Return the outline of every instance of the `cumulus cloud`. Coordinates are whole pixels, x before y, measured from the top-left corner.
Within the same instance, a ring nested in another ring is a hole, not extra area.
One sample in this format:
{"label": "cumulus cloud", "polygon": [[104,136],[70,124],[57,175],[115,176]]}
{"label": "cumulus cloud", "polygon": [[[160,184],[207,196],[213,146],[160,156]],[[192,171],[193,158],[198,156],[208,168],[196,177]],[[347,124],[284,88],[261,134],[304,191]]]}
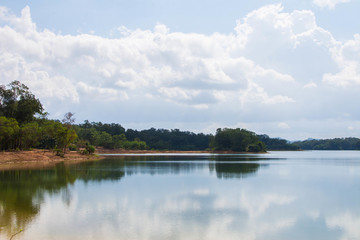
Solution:
{"label": "cumulus cloud", "polygon": [[344,44],[338,45],[332,49],[332,55],[337,65],[340,70],[339,72],[334,74],[330,73],[324,74],[323,81],[339,86],[343,86],[344,87],[360,85],[360,35],[355,33],[354,39],[346,41]]}
{"label": "cumulus cloud", "polygon": [[[29,6],[23,9],[20,16],[15,16],[6,8],[0,7],[0,80],[3,85],[16,79],[28,85],[51,109],[60,99],[63,106],[76,107],[84,116],[89,105],[96,111],[101,111],[103,116],[114,116],[110,119],[98,119],[104,121],[113,121],[120,116],[113,112],[114,102],[123,108],[123,113],[132,114],[134,108],[141,106],[147,108],[146,119],[154,119],[159,122],[171,121],[165,117],[170,114],[159,114],[162,110],[171,111],[173,117],[178,119],[185,116],[184,111],[192,115],[193,122],[204,121],[210,123],[231,124],[235,125],[240,122],[250,122],[256,119],[275,122],[292,121],[299,118],[306,119],[323,109],[323,104],[329,104],[333,106],[327,114],[335,118],[341,108],[335,100],[323,96],[328,96],[340,85],[344,90],[345,102],[356,95],[346,93],[348,88],[360,85],[359,78],[360,61],[359,56],[360,37],[356,34],[353,39],[342,42],[336,40],[331,33],[317,25],[315,13],[308,10],[285,12],[281,3],[262,7],[251,12],[237,22],[233,32],[228,34],[215,33],[210,35],[191,33],[173,32],[166,25],[158,24],[151,30],[129,29],[124,26],[118,28],[122,35],[120,38],[106,38],[92,34],[64,35],[46,29],[40,30],[32,20]],[[308,104],[316,100],[317,104]],[[51,113],[56,110],[46,109]]]}
{"label": "cumulus cloud", "polygon": [[313,3],[318,6],[324,8],[334,9],[337,4],[342,3],[350,2],[350,0],[313,0]]}

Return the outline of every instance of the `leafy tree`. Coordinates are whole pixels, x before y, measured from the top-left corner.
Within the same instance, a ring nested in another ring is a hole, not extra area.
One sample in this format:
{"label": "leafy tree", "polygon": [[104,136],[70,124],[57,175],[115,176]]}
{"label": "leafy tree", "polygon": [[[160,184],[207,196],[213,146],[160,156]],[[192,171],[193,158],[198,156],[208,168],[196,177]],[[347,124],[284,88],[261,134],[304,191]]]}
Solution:
{"label": "leafy tree", "polygon": [[20,129],[17,121],[13,118],[7,118],[1,115],[0,120],[0,147],[2,150],[11,149],[15,149],[17,144],[17,136]]}
{"label": "leafy tree", "polygon": [[33,121],[35,118],[35,114],[40,114],[40,115],[44,114],[42,105],[38,99],[30,92],[28,87],[18,81],[14,81],[9,84],[7,89],[4,85],[0,85],[0,116],[4,116],[10,118],[15,118],[20,124]]}
{"label": "leafy tree", "polygon": [[265,152],[265,145],[261,142],[259,140],[255,133],[249,131],[245,129],[235,128],[237,129],[232,129],[226,128],[224,129],[218,128],[213,142],[215,150],[229,150],[239,152]]}
{"label": "leafy tree", "polygon": [[50,120],[45,120],[41,129],[41,133],[42,137],[40,140],[40,147],[44,148],[53,149],[57,149],[62,150],[62,153],[65,153],[67,148],[69,144],[73,142],[77,137],[75,130],[72,128],[69,129],[63,125],[63,124],[58,121]]}
{"label": "leafy tree", "polygon": [[29,122],[31,123],[27,123],[21,127],[20,132],[20,140],[21,142],[20,149],[27,149],[36,146],[40,137],[40,131],[39,126],[37,122]]}
{"label": "leafy tree", "polygon": [[113,141],[112,137],[109,133],[102,131],[104,132],[101,132],[98,136],[96,143],[97,146],[101,146],[105,148],[113,148]]}

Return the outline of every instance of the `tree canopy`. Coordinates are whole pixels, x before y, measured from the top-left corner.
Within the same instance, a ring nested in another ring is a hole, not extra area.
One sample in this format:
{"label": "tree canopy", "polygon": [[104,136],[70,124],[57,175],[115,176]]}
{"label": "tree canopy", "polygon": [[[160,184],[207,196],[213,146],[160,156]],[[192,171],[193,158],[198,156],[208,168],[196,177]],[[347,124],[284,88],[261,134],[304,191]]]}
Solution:
{"label": "tree canopy", "polygon": [[39,100],[35,96],[35,95],[31,93],[28,87],[18,81],[12,81],[7,87],[3,85],[0,86],[0,116],[4,116],[8,118],[14,118],[20,124],[33,121],[35,118],[35,114],[44,114],[44,110],[42,105]]}
{"label": "tree canopy", "polygon": [[226,128],[223,129],[219,128],[216,133],[213,144],[214,150],[223,150],[241,152],[265,152],[266,150],[265,143],[261,142],[255,133],[247,130],[238,128],[234,129]]}

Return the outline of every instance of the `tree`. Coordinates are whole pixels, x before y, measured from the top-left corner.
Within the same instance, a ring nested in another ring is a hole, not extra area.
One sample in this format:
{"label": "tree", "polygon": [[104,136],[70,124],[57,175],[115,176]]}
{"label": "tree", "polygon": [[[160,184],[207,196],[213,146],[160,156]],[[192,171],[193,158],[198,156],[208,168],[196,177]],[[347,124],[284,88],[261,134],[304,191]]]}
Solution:
{"label": "tree", "polygon": [[62,122],[68,129],[71,128],[76,119],[75,120],[74,115],[76,114],[69,112],[64,115],[64,120],[63,118]]}
{"label": "tree", "polygon": [[59,146],[58,147],[62,149],[64,155],[66,151],[66,150],[70,143],[72,143],[77,137],[77,135],[75,131],[72,126],[73,123],[75,122],[74,113],[69,112],[64,115],[64,119],[62,121],[65,127],[64,130],[58,132],[58,142]]}
{"label": "tree", "polygon": [[44,148],[53,149],[57,149],[59,155],[64,155],[69,144],[73,142],[77,137],[77,135],[74,129],[72,128],[69,129],[59,122],[60,121],[48,120],[44,121],[41,131],[43,133],[41,134],[40,147]]}
{"label": "tree", "polygon": [[39,100],[30,92],[28,87],[18,81],[14,81],[9,84],[7,89],[4,85],[0,85],[0,116],[4,116],[8,118],[15,118],[19,124],[33,121],[35,118],[35,114],[44,115],[43,107]]}
{"label": "tree", "polygon": [[247,151],[256,152],[265,152],[265,146],[258,138],[255,133],[249,131],[245,129],[235,128],[237,129],[230,129],[228,128],[222,129],[218,128],[214,140],[212,144],[216,150],[229,150],[239,152],[249,152]]}
{"label": "tree", "polygon": [[40,137],[40,133],[39,126],[37,122],[29,122],[31,123],[27,123],[21,127],[20,132],[20,149],[28,149],[36,145]]}
{"label": "tree", "polygon": [[1,115],[0,120],[0,149],[4,150],[16,148],[17,144],[17,135],[20,129],[17,121],[13,118],[7,118]]}

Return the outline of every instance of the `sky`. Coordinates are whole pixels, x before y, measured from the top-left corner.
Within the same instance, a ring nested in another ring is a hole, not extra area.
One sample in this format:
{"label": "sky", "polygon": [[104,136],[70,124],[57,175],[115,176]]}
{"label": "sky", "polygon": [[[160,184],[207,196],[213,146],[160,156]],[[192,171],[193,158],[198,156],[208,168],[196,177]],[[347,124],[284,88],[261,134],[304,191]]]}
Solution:
{"label": "sky", "polygon": [[74,112],[77,124],[86,120],[107,123],[115,122],[132,129],[165,128],[214,134],[217,128],[244,128],[257,133],[292,140],[313,138],[360,137],[360,23],[358,16],[360,9],[360,0],[292,0],[282,1],[260,0],[256,1],[218,0],[177,1],[171,0],[117,0],[99,1],[95,0],[59,1],[31,0],[25,1],[0,0],[0,84],[5,85],[16,79],[28,86],[43,104],[51,119],[62,119],[66,112]]}

